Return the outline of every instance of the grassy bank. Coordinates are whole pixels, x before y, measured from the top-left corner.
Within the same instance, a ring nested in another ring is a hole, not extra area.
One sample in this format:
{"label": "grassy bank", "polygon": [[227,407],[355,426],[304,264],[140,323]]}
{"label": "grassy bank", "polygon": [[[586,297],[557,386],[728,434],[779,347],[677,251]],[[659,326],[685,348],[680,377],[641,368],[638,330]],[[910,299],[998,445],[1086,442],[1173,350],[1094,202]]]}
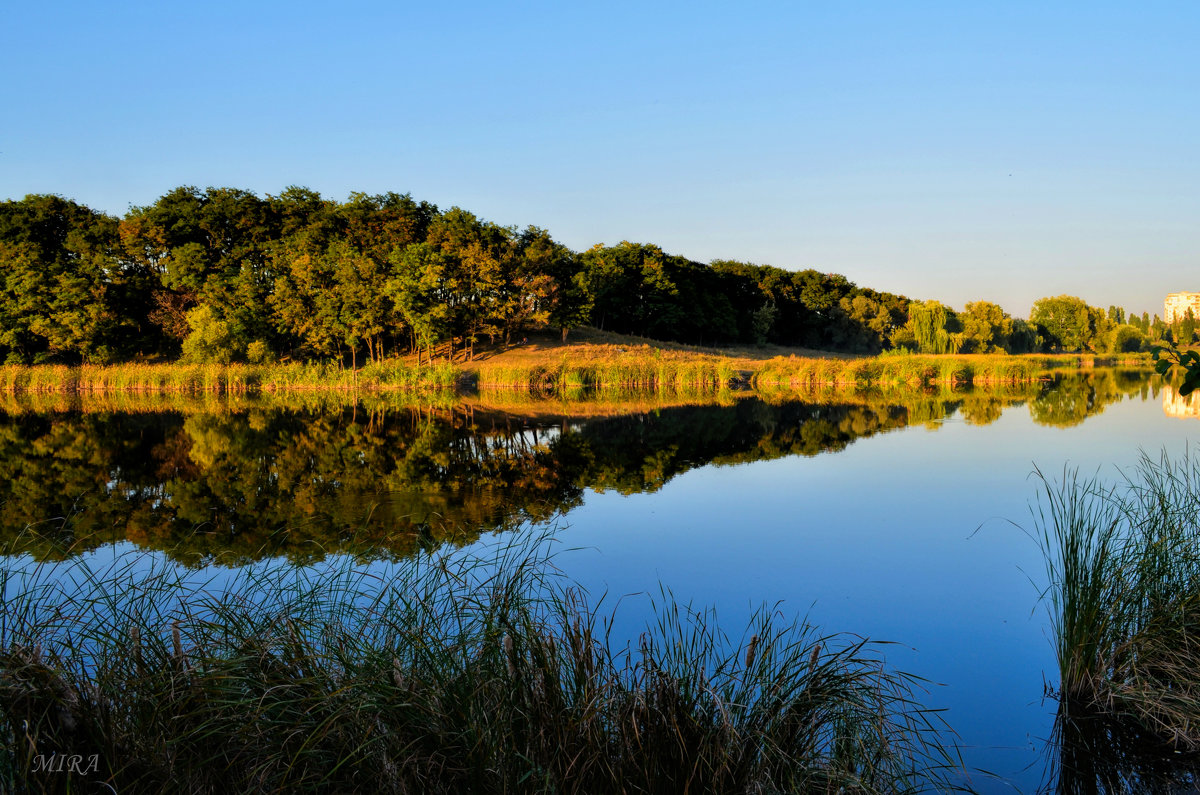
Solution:
{"label": "grassy bank", "polygon": [[647,349],[632,351],[612,351],[575,357],[565,355],[557,361],[484,363],[475,368],[476,384],[480,391],[508,389],[536,392],[568,393],[581,390],[662,392],[715,391],[728,386],[739,377],[730,360],[719,357]]}
{"label": "grassy bank", "polygon": [[[1049,607],[1060,677],[1058,693],[1062,777],[1067,781],[1105,782],[1104,791],[1114,791],[1113,782],[1123,782],[1133,790],[1158,790],[1154,781],[1137,784],[1144,771],[1164,768],[1173,776],[1191,777],[1200,771],[1200,459],[1186,458],[1172,462],[1165,455],[1157,460],[1144,456],[1136,470],[1115,486],[1069,471],[1057,482],[1041,476],[1042,493],[1035,515],[1037,535],[1045,553],[1047,586],[1044,596]],[[1081,741],[1087,748],[1073,750]]]}
{"label": "grassy bank", "polygon": [[221,393],[226,394],[312,390],[451,389],[462,373],[448,363],[418,366],[399,360],[388,360],[353,370],[329,363],[289,363],[265,365],[235,364],[210,364],[206,365],[133,363],[107,366],[86,365],[75,367],[59,365],[28,366],[10,365],[0,366],[0,393],[58,393],[107,394],[124,392],[171,394]]}
{"label": "grassy bank", "polygon": [[1055,368],[1086,368],[1121,365],[1150,366],[1149,359],[1141,356],[1110,358],[1086,356],[998,355],[926,356],[920,355],[889,355],[876,357],[850,359],[782,357],[769,360],[756,370],[751,381],[756,388],[772,387],[805,388],[834,385],[848,385],[885,387],[901,385],[918,386],[937,384],[971,384],[980,385],[1025,383],[1046,379]]}
{"label": "grassy bank", "polygon": [[523,345],[484,353],[472,362],[418,364],[415,359],[390,359],[354,370],[334,363],[229,364],[219,365],[160,364],[0,366],[0,394],[239,394],[314,390],[371,391],[483,391],[516,390],[538,394],[577,395],[585,392],[610,391],[701,394],[733,386],[780,390],[834,386],[883,387],[943,384],[1006,384],[1031,382],[1046,378],[1056,368],[1086,368],[1117,365],[1150,367],[1148,355],[1135,354],[1117,358],[1086,356],[1016,356],[994,355],[946,356],[894,355],[852,358],[841,356],[749,356],[744,350],[728,356],[705,351],[662,348],[650,344],[584,343],[561,345]]}
{"label": "grassy bank", "polygon": [[[261,570],[220,587],[182,586],[178,571],[130,558],[100,573],[5,570],[8,599],[0,632],[0,786],[15,790],[106,785],[120,792],[304,791],[456,792],[905,792],[945,783],[951,764],[931,714],[915,705],[910,678],[886,668],[862,640],[826,636],[764,608],[732,642],[709,611],[694,611],[664,593],[652,603],[645,634],[627,647],[611,639],[612,621],[549,569],[539,550],[508,548],[495,560],[432,558],[408,561],[382,582],[342,566],[300,578]],[[66,772],[51,780],[38,766],[56,753],[98,760],[87,782]]]}
{"label": "grassy bank", "polygon": [[82,393],[60,392],[32,392],[0,393],[0,412],[11,415],[74,412],[86,414],[137,414],[171,412],[186,415],[220,415],[258,410],[278,410],[314,412],[356,409],[364,413],[417,409],[451,409],[463,403],[451,390],[398,390],[305,389],[288,391],[202,392],[165,392],[121,391]]}

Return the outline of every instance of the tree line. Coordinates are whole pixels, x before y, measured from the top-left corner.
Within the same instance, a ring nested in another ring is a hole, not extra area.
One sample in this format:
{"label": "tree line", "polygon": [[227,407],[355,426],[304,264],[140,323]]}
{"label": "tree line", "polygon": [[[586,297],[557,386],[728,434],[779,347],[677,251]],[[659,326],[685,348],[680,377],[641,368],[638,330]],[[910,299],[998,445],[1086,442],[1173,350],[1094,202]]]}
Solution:
{"label": "tree line", "polygon": [[93,363],[182,357],[195,363],[335,358],[353,365],[399,352],[472,358],[479,342],[509,342],[532,330],[554,329],[564,336],[579,326],[699,345],[770,344],[862,353],[902,350],[926,353],[1061,350],[1130,351],[1163,336],[1189,340],[1195,326],[1173,329],[1112,307],[1106,314],[1068,295],[1040,300],[1029,321],[1011,317],[996,304],[978,300],[959,313],[943,305],[857,286],[842,275],[723,260],[705,264],[667,253],[656,245],[625,242],[574,252],[534,225],[521,230],[485,221],[458,207],[444,210],[406,194],[352,194],[342,203],[297,186],[265,197],[240,189],[180,187],[118,218],[58,196],[33,195],[0,203],[0,361],[8,363]]}

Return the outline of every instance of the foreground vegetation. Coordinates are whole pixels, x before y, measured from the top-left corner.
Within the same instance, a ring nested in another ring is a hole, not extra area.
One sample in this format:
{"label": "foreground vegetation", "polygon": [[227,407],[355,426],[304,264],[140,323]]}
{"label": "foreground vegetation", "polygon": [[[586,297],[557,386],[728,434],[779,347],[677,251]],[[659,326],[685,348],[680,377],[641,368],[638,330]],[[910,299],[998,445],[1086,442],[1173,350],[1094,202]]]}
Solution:
{"label": "foreground vegetation", "polygon": [[1059,482],[1041,476],[1042,496],[1035,518],[1047,563],[1048,599],[1060,676],[1058,726],[1060,792],[1162,791],[1181,784],[1194,784],[1200,771],[1200,457],[1172,461],[1164,455],[1157,460],[1144,456],[1137,470],[1116,487],[1068,470]]}
{"label": "foreground vegetation", "polygon": [[[121,792],[321,792],[907,792],[947,784],[954,770],[935,716],[913,701],[913,679],[884,667],[873,646],[861,640],[820,635],[803,622],[781,620],[774,608],[758,611],[738,638],[726,637],[711,611],[695,611],[664,593],[651,602],[651,618],[639,640],[625,646],[612,637],[613,621],[550,569],[542,546],[503,548],[495,558],[414,558],[380,579],[343,565],[301,575],[260,568],[225,585],[185,584],[181,572],[136,558],[120,560],[98,574],[76,564],[63,571],[7,560],[0,577],[7,599],[0,638],[0,783],[11,789],[74,791],[99,781]],[[97,762],[84,783],[78,774],[45,772],[45,759],[72,754]]]}

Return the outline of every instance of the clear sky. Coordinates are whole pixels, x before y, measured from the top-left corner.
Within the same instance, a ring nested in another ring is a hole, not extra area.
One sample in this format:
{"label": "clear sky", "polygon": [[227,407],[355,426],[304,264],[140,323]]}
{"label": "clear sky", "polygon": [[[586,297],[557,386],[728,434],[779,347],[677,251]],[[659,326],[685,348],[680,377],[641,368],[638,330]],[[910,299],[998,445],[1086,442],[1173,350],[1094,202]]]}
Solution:
{"label": "clear sky", "polygon": [[46,2],[9,3],[0,20],[0,199],[53,192],[118,215],[179,185],[240,187],[263,195],[301,184],[332,198],[394,190],[507,225],[536,224],[578,251],[596,243],[649,242],[699,261],[726,258],[842,273],[860,285],[951,304],[989,298],[1023,318],[1038,297],[1069,292],[1097,305],[1161,313],[1165,293],[1200,288],[1200,2],[820,2],[740,3],[294,2]]}

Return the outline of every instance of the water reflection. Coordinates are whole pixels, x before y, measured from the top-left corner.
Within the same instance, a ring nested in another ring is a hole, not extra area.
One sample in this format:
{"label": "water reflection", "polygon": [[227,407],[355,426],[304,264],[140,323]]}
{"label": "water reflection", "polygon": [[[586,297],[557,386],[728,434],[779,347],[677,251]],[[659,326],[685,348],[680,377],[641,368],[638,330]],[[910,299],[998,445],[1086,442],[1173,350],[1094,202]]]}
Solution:
{"label": "water reflection", "polygon": [[1184,396],[1180,395],[1175,387],[1170,384],[1163,384],[1162,391],[1163,411],[1166,416],[1185,419],[1190,418],[1200,418],[1200,391]]}
{"label": "water reflection", "polygon": [[994,422],[1009,407],[1025,404],[1035,422],[1062,427],[1078,424],[1116,401],[1158,393],[1147,373],[1099,370],[1061,375],[1053,382],[962,390],[835,391],[767,396],[723,394],[710,404],[648,402],[629,396],[579,404],[513,394],[409,405],[378,396],[355,402],[342,395],[306,396],[285,401],[241,398],[231,401],[116,398],[99,401],[32,396],[9,398],[0,417],[0,535],[10,548],[48,558],[77,553],[109,541],[126,540],[194,565],[216,559],[232,564],[279,555],[306,562],[336,551],[365,556],[398,556],[445,543],[466,544],[487,533],[543,522],[580,504],[586,489],[633,493],[654,491],[691,468],[838,452],[857,440],[916,424],[934,428],[953,417],[978,426]]}
{"label": "water reflection", "polygon": [[1057,711],[1053,735],[1047,749],[1050,759],[1047,769],[1048,778],[1040,790],[1065,795],[1093,795],[1097,793],[1195,793],[1200,779],[1200,753],[1163,744],[1161,737],[1131,731],[1128,724],[1108,714],[1063,701]]}

